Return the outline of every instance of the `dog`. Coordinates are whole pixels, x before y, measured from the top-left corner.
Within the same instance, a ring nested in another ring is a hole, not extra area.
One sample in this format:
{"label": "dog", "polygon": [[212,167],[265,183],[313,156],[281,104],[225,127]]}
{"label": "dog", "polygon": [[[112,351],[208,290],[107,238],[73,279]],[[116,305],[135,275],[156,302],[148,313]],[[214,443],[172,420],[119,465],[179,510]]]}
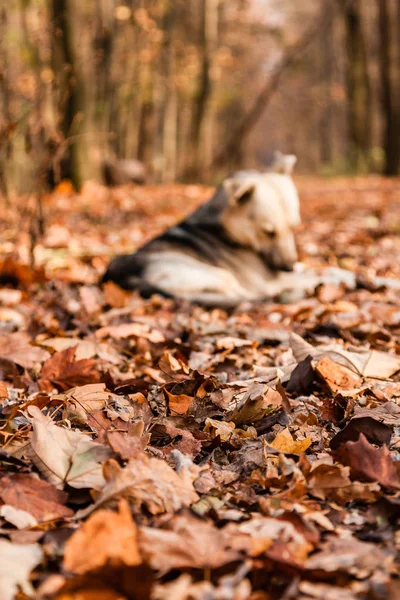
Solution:
{"label": "dog", "polygon": [[292,173],[297,160],[296,156],[277,153],[272,164],[266,172],[250,171],[241,171],[224,180],[212,198],[184,220],[149,242],[133,254],[120,256],[111,261],[103,277],[102,282],[112,280],[125,289],[136,289],[145,297],[158,293],[168,297],[178,297],[206,306],[234,307],[244,301],[258,301],[272,299],[286,290],[315,288],[321,282],[321,278],[312,273],[305,274],[293,272],[298,259],[294,230],[300,223],[299,197],[292,178]]}

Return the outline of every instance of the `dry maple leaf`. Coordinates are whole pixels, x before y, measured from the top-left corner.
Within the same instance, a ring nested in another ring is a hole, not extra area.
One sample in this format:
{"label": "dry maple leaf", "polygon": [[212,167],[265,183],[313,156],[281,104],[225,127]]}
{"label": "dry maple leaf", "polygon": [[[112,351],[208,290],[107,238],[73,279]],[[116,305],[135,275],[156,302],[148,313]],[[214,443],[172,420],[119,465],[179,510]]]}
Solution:
{"label": "dry maple leaf", "polygon": [[114,505],[122,497],[127,498],[134,513],[139,515],[143,506],[152,514],[173,513],[184,507],[195,503],[199,498],[194,489],[192,482],[185,472],[180,477],[165,461],[150,457],[143,453],[139,456],[130,460],[124,468],[120,467],[116,461],[112,459],[106,463],[104,469],[105,485],[97,498],[95,505],[89,507],[78,513],[79,517],[86,516],[99,507],[105,505]]}
{"label": "dry maple leaf", "polygon": [[30,407],[29,412],[32,417],[33,431],[31,438],[30,458],[46,479],[56,487],[62,489],[66,483],[75,488],[89,488],[100,490],[104,484],[104,479],[102,471],[102,464],[110,455],[110,450],[104,446],[91,440],[82,433],[66,429],[56,425],[50,418],[46,416],[36,407]]}
{"label": "dry maple leaf", "polygon": [[0,497],[4,503],[12,506],[17,509],[22,510],[34,516],[38,522],[43,522],[57,519],[71,517],[74,512],[64,505],[67,499],[67,494],[48,483],[26,474],[14,474],[5,476],[0,479]]}
{"label": "dry maple leaf", "polygon": [[141,564],[142,560],[139,552],[137,540],[137,528],[132,518],[127,501],[122,499],[119,504],[118,512],[102,509],[93,514],[72,536],[67,542],[64,555],[64,570],[77,574],[83,574],[108,565],[112,567],[129,566],[135,566]]}
{"label": "dry maple leaf", "polygon": [[29,595],[33,594],[33,589],[29,581],[29,576],[31,572],[42,560],[43,553],[40,547],[36,544],[14,544],[4,539],[0,539],[0,596],[1,600],[14,600],[17,594],[19,588],[21,588],[24,594]]}
{"label": "dry maple leaf", "polygon": [[73,387],[99,382],[100,377],[96,367],[96,361],[92,359],[82,359],[75,362],[76,347],[70,347],[60,352],[56,352],[52,357],[47,360],[43,366],[39,383],[41,389],[48,389],[50,382],[50,387],[56,387],[65,391]]}
{"label": "dry maple leaf", "polygon": [[391,489],[400,489],[400,478],[394,462],[387,447],[376,448],[370,444],[364,434],[361,433],[357,442],[349,441],[341,445],[335,454],[338,461],[349,466],[352,478],[364,481],[376,481],[384,487]]}

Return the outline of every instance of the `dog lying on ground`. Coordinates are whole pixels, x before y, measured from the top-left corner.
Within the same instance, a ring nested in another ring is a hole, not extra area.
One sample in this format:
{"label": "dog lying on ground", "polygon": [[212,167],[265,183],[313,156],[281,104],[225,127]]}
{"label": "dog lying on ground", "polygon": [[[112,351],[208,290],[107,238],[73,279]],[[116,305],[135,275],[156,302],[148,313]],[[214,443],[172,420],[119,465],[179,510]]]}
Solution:
{"label": "dog lying on ground", "polygon": [[278,297],[283,291],[297,289],[312,290],[322,281],[321,277],[309,272],[301,273],[293,272],[297,259],[294,229],[300,222],[299,198],[291,176],[296,160],[295,156],[278,153],[268,172],[241,171],[226,179],[209,201],[180,223],[149,242],[133,254],[120,256],[111,261],[102,281],[112,280],[125,289],[137,289],[145,298],[156,292],[171,297],[180,297],[202,305],[227,307],[234,306],[243,301],[257,301]]}

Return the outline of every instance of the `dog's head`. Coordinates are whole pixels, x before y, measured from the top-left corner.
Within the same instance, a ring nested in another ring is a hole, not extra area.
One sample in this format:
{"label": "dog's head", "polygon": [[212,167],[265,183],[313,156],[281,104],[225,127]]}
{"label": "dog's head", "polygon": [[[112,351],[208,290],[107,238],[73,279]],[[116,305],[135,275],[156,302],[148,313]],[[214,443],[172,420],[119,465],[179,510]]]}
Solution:
{"label": "dog's head", "polygon": [[296,159],[293,155],[279,155],[267,173],[249,172],[241,172],[224,181],[223,185],[227,198],[227,204],[221,215],[221,221],[232,240],[259,253],[268,266],[281,270],[292,270],[297,259],[297,253],[293,228],[300,223],[299,200],[291,175]]}

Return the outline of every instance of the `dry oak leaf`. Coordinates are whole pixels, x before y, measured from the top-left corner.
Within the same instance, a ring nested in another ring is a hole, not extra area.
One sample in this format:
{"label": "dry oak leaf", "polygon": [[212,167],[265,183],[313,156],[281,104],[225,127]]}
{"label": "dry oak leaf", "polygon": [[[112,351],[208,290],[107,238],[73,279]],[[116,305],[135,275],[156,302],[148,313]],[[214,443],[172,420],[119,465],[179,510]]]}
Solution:
{"label": "dry oak leaf", "polygon": [[171,570],[185,568],[211,569],[218,568],[225,564],[241,559],[239,551],[232,549],[233,537],[223,529],[218,529],[211,521],[204,521],[189,513],[185,513],[169,521],[166,529],[142,527],[139,532],[139,548],[144,560],[154,569],[164,573]]}
{"label": "dry oak leaf", "polygon": [[137,538],[137,527],[132,518],[127,500],[122,499],[119,504],[118,512],[102,509],[94,513],[69,539],[65,547],[64,560],[64,569],[75,574],[84,574],[106,566],[117,567],[124,566],[135,566],[141,564],[142,560],[139,552]]}
{"label": "dry oak leaf", "polygon": [[39,383],[40,388],[46,390],[50,387],[56,387],[64,391],[74,387],[92,383],[99,383],[99,374],[96,367],[96,361],[92,359],[75,360],[76,347],[70,347],[60,352],[56,352],[52,357],[47,360],[43,366]]}
{"label": "dry oak leaf", "polygon": [[108,448],[91,440],[82,433],[66,429],[56,425],[52,420],[41,412],[38,407],[31,406],[28,411],[32,417],[33,431],[31,436],[30,453],[31,460],[49,482],[61,490],[66,483],[75,488],[88,488],[100,490],[105,482],[102,470],[102,463],[110,456],[111,452]]}
{"label": "dry oak leaf", "polygon": [[1,600],[14,600],[20,588],[24,594],[29,595],[33,594],[33,589],[29,581],[29,576],[31,572],[42,560],[43,553],[40,547],[36,544],[29,544],[21,545],[12,543],[0,538],[0,596]]}
{"label": "dry oak leaf", "polygon": [[112,459],[105,464],[103,471],[106,483],[97,498],[95,504],[77,513],[78,518],[85,517],[99,507],[106,505],[114,505],[121,498],[127,498],[134,514],[140,514],[144,505],[151,514],[173,513],[198,501],[199,497],[194,489],[192,481],[184,470],[180,477],[165,461],[143,454],[130,460],[124,468],[120,467],[116,461]]}
{"label": "dry oak leaf", "polygon": [[376,448],[370,444],[364,434],[361,433],[359,439],[355,442],[349,441],[341,445],[334,455],[338,461],[349,466],[352,479],[356,479],[362,481],[377,482],[385,488],[394,489],[400,489],[400,478],[395,464],[387,447]]}
{"label": "dry oak leaf", "polygon": [[31,345],[31,338],[26,332],[17,332],[9,334],[2,335],[0,339],[0,357],[10,360],[25,368],[34,368],[37,364],[45,361],[49,358],[50,354],[45,350],[36,346]]}
{"label": "dry oak leaf", "polygon": [[51,521],[62,518],[67,518],[73,516],[73,511],[63,505],[67,499],[67,494],[50,484],[35,477],[25,474],[12,474],[4,476],[0,480],[0,497],[5,504],[10,505],[15,508],[26,512],[33,516],[39,522]]}
{"label": "dry oak leaf", "polygon": [[287,427],[282,432],[278,433],[273,441],[268,445],[279,451],[289,453],[300,454],[306,451],[310,446],[312,442],[311,438],[307,437],[301,440],[295,441]]}

